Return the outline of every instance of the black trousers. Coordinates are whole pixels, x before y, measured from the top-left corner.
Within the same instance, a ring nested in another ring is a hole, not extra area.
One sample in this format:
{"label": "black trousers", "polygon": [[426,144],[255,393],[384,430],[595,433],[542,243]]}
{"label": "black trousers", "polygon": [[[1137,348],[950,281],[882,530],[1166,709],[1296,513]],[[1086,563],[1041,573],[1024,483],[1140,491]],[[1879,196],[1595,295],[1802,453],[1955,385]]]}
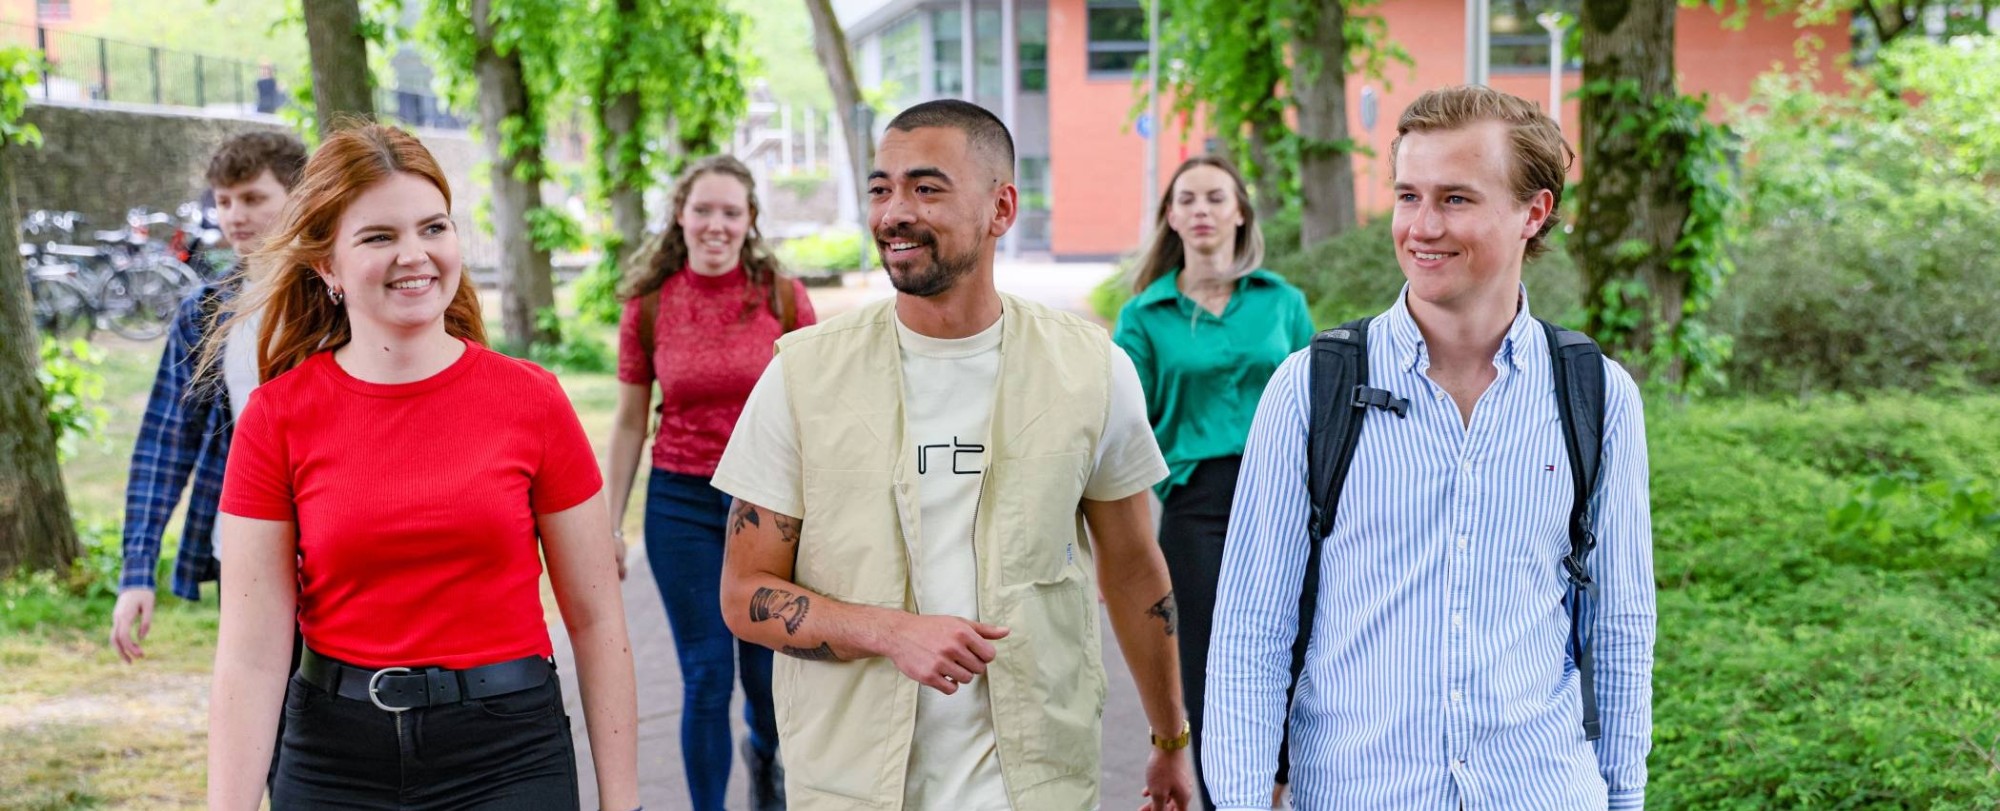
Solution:
{"label": "black trousers", "polygon": [[1200,461],[1188,482],[1170,492],[1163,506],[1159,540],[1168,569],[1178,610],[1178,641],[1183,698],[1192,733],[1192,749],[1198,786],[1205,807],[1214,808],[1201,769],[1205,673],[1230,509],[1241,459],[1238,455]]}
{"label": "black trousers", "polygon": [[391,713],[368,702],[336,697],[294,676],[289,685],[284,707],[285,729],[272,792],[273,811],[296,809],[342,809],[504,811],[577,810],[580,805],[573,745],[558,678],[553,674],[543,686],[490,698]]}

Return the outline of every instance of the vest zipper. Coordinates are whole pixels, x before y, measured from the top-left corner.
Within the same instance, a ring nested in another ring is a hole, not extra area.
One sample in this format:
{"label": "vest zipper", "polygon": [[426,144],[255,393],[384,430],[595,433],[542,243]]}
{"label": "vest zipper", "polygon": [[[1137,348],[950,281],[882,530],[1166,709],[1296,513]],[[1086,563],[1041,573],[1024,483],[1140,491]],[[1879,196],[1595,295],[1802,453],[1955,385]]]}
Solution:
{"label": "vest zipper", "polygon": [[[989,722],[994,732],[994,756],[1001,775],[1003,790],[1007,795],[1010,806],[1014,804],[1014,800],[1000,740],[1000,715],[997,710],[995,693],[991,681],[991,666],[985,676],[987,683]],[[983,568],[979,566],[979,555],[976,544],[979,518],[986,484],[993,465],[990,457],[984,466],[974,505],[972,525],[969,540],[975,560],[975,571],[983,573]],[[986,618],[981,605],[980,620],[982,624]]]}

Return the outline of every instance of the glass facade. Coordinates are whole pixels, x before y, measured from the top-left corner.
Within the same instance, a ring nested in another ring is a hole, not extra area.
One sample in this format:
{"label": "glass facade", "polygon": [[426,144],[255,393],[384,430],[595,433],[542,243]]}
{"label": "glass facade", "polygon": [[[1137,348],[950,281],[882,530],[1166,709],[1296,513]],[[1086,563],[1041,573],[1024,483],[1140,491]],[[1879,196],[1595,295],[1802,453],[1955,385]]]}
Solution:
{"label": "glass facade", "polygon": [[[1489,19],[1489,67],[1495,72],[1547,71],[1549,67],[1549,33],[1537,20],[1538,15],[1552,10],[1565,14],[1565,33],[1573,31],[1580,20],[1581,0],[1491,0]],[[1573,47],[1565,47],[1563,57],[1566,70],[1576,70],[1581,68],[1580,52]],[[1576,38],[1568,36],[1569,45],[1576,43]]]}
{"label": "glass facade", "polygon": [[1088,44],[1087,69],[1092,74],[1129,73],[1139,66],[1148,50],[1147,13],[1137,0],[1089,0],[1087,11]]}

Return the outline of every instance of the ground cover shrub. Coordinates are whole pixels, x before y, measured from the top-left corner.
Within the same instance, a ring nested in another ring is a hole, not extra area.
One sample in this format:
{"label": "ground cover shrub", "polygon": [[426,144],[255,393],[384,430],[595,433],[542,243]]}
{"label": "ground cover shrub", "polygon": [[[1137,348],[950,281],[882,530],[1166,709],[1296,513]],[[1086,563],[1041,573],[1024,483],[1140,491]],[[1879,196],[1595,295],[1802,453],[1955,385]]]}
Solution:
{"label": "ground cover shrub", "polygon": [[[67,572],[24,570],[0,579],[0,632],[17,633],[40,631],[95,631],[108,628],[120,581],[122,559],[120,526],[114,522],[91,520],[76,523],[82,552]],[[158,573],[163,584],[171,579],[171,556],[162,560]]]}
{"label": "ground cover shrub", "polygon": [[1667,809],[1993,809],[2000,801],[2000,618],[2000,513],[1995,513],[1991,470],[1975,468],[1993,452],[2000,397],[1986,395],[1935,400],[1823,398],[1810,403],[1728,400],[1678,406],[1656,401],[1649,410],[1656,573],[1660,592],[1649,804]]}
{"label": "ground cover shrub", "polygon": [[1967,36],[1948,46],[1915,39],[1886,47],[1874,72],[1847,74],[1847,88],[1834,94],[1816,91],[1811,73],[1766,76],[1732,125],[1743,141],[1747,220],[1733,254],[1739,270],[1717,305],[1717,327],[1734,337],[1734,356],[1725,369],[1735,387],[1766,391],[1964,388],[2000,384],[2000,349],[1992,340],[1992,313],[2000,307],[2000,139],[1991,114],[2000,103],[2000,39]]}
{"label": "ground cover shrub", "polygon": [[776,254],[787,274],[799,276],[818,276],[833,275],[859,269],[864,243],[860,233],[852,229],[828,229],[812,235],[785,240],[777,245]]}

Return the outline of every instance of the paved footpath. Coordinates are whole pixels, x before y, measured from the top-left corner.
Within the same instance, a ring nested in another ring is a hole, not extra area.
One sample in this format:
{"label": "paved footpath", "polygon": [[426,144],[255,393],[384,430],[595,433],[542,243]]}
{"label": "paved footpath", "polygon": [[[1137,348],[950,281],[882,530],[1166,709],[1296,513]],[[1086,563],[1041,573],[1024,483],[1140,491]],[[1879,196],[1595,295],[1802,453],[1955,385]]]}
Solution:
{"label": "paved footpath", "polygon": [[[639,742],[641,798],[648,811],[685,811],[690,808],[679,744],[681,678],[659,594],[650,575],[644,544],[633,544],[623,594],[638,676]],[[1111,811],[1139,808],[1147,750],[1147,725],[1134,688],[1106,618],[1103,622],[1104,659],[1109,685],[1104,724],[1102,804]],[[1089,316],[1083,296],[1113,269],[1100,264],[1013,263],[996,269],[996,285],[1006,291]],[[584,809],[597,808],[595,783],[574,680],[575,670],[568,640],[559,627],[553,629],[561,672],[566,676],[565,692],[577,744]],[[824,318],[894,293],[882,272],[875,271],[862,283],[858,280],[843,288],[813,288],[815,309]],[[747,809],[745,771],[738,757],[727,794],[728,809]],[[731,716],[738,742],[744,738],[740,689]]]}

